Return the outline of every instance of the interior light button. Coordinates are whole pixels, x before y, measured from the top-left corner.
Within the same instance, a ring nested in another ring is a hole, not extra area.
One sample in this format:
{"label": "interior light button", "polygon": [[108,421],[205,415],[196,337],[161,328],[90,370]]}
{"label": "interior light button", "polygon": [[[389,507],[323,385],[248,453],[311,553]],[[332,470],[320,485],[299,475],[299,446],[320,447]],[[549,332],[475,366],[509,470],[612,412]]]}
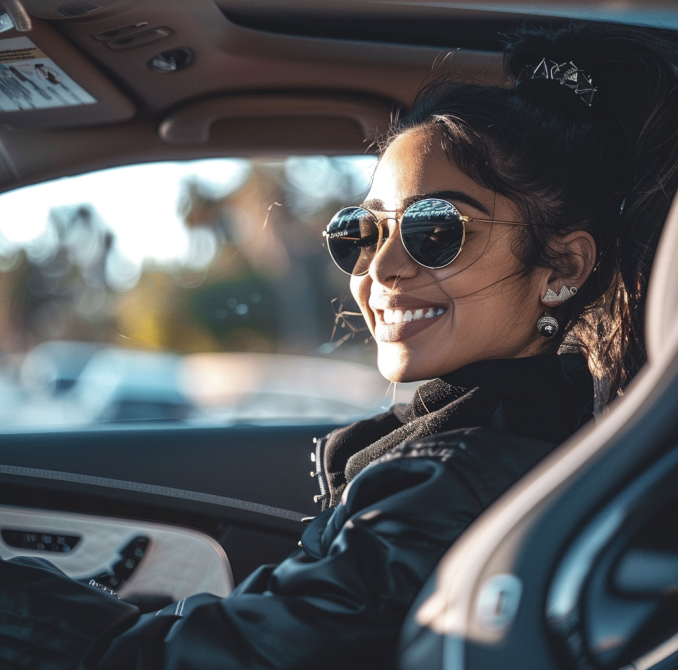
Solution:
{"label": "interior light button", "polygon": [[193,62],[195,54],[192,48],[186,47],[173,49],[160,53],[148,61],[148,67],[152,70],[157,72],[168,73],[182,70],[190,66]]}

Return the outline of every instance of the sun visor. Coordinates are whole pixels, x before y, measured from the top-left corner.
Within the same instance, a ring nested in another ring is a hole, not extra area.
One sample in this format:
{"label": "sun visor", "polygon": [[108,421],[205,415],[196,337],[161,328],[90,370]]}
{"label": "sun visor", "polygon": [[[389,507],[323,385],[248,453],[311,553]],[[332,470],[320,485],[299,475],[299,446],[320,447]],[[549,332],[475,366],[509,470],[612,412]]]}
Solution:
{"label": "sun visor", "polygon": [[122,121],[135,116],[135,107],[107,78],[62,36],[44,22],[33,18],[33,28],[28,32],[7,31],[0,34],[0,123],[17,128],[43,128],[48,129],[92,125]]}

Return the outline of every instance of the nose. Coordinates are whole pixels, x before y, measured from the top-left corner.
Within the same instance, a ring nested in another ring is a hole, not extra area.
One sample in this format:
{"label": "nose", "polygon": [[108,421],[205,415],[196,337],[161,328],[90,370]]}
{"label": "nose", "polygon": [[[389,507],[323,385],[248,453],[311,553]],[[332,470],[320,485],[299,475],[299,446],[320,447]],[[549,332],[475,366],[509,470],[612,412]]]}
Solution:
{"label": "nose", "polygon": [[415,277],[419,270],[419,266],[409,255],[403,246],[398,222],[391,231],[372,261],[369,268],[369,274],[373,280],[385,286],[393,288],[400,279]]}

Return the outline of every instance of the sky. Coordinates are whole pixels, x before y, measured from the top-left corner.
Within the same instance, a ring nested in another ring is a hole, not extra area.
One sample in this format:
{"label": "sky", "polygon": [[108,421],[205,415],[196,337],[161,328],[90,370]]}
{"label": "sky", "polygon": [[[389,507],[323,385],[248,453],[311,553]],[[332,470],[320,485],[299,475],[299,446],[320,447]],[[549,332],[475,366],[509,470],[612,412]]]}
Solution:
{"label": "sky", "polygon": [[150,259],[161,263],[182,260],[188,252],[189,240],[188,231],[178,215],[177,207],[182,181],[198,175],[202,183],[209,184],[214,194],[224,196],[236,188],[247,176],[249,169],[247,161],[227,159],[213,160],[147,164],[117,168],[61,179],[16,190],[0,196],[0,233],[5,238],[3,246],[21,247],[41,236],[45,232],[50,210],[61,206],[91,203],[103,220],[115,232],[118,252],[136,265]]}

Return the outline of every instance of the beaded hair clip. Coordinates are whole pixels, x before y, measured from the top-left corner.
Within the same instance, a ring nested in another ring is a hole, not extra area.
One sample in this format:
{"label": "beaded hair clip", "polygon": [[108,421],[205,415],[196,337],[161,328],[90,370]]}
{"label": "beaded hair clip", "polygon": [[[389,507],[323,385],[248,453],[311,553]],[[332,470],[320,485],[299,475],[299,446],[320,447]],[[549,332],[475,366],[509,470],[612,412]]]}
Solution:
{"label": "beaded hair clip", "polygon": [[586,105],[591,106],[592,101],[594,94],[598,89],[593,85],[591,77],[587,75],[572,62],[559,64],[554,61],[543,58],[539,64],[533,68],[529,64],[518,79],[517,84],[520,84],[528,75],[530,79],[544,79],[556,81],[574,91]]}

